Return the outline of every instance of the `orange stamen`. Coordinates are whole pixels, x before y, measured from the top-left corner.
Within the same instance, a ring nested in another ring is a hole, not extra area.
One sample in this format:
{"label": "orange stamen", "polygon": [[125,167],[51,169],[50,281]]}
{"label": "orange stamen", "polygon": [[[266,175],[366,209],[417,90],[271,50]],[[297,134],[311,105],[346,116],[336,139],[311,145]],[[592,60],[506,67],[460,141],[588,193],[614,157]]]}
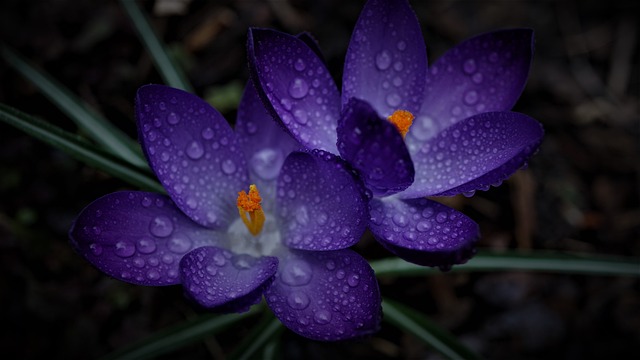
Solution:
{"label": "orange stamen", "polygon": [[253,236],[257,236],[261,231],[265,221],[265,216],[260,204],[262,200],[255,184],[250,185],[248,194],[243,190],[238,193],[237,205],[241,219],[249,231]]}
{"label": "orange stamen", "polygon": [[404,139],[412,124],[414,119],[414,115],[410,112],[405,110],[396,110],[393,114],[388,117],[388,120],[393,124],[394,124]]}

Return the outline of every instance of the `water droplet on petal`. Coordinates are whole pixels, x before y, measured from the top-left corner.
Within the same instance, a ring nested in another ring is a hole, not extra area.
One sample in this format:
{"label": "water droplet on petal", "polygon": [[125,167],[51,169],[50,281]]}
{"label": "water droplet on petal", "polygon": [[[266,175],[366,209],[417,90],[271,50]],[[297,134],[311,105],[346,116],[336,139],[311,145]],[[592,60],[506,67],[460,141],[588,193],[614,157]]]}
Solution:
{"label": "water droplet on petal", "polygon": [[94,255],[98,256],[102,254],[103,250],[102,246],[99,244],[94,243],[90,244],[89,248],[93,254]]}
{"label": "water droplet on petal", "polygon": [[225,174],[229,175],[233,174],[236,170],[236,166],[234,162],[231,159],[227,159],[222,162],[221,167],[222,170]]}
{"label": "water droplet on petal", "polygon": [[359,275],[355,274],[352,274],[348,279],[347,281],[348,285],[352,287],[356,287],[359,283]]}
{"label": "water droplet on petal", "polygon": [[420,220],[416,225],[416,230],[418,230],[420,232],[424,232],[428,231],[431,227],[431,223],[427,221],[423,220]]}
{"label": "water droplet on petal", "polygon": [[250,269],[255,262],[254,258],[250,256],[245,254],[241,254],[241,255],[234,256],[232,259],[232,264],[236,269],[241,270],[245,270]]}
{"label": "water droplet on petal", "polygon": [[319,324],[322,325],[327,324],[331,321],[332,315],[329,311],[322,309],[323,310],[318,310],[314,315],[314,321]]}
{"label": "water droplet on petal", "polygon": [[304,61],[300,58],[299,58],[295,61],[294,66],[294,68],[298,71],[303,71],[306,67],[306,65]]}
{"label": "water droplet on petal", "polygon": [[270,148],[266,148],[254,153],[250,161],[250,165],[251,167],[259,177],[265,180],[271,180],[276,178],[279,173],[282,164],[284,160],[281,152]]}
{"label": "water droplet on petal", "polygon": [[328,260],[326,264],[326,268],[331,271],[332,270],[334,270],[336,266],[335,262],[332,260]]}
{"label": "water droplet on petal", "polygon": [[194,140],[188,145],[186,149],[186,153],[191,159],[196,160],[200,159],[203,155],[204,153],[204,149],[200,143],[200,142]]}
{"label": "water droplet on petal", "polygon": [[304,79],[300,78],[295,78],[290,83],[288,91],[290,95],[291,96],[295,99],[299,99],[303,98],[307,95],[309,88],[307,83]]}
{"label": "water droplet on petal", "polygon": [[446,212],[442,211],[444,212],[439,212],[436,216],[436,220],[438,223],[442,223],[446,222],[447,218],[447,216]]}
{"label": "water droplet on petal", "polygon": [[154,235],[158,237],[166,237],[170,235],[173,231],[174,227],[172,221],[168,217],[160,215],[154,218],[150,223],[149,227],[149,231]]}
{"label": "water droplet on petal", "polygon": [[176,113],[172,112],[167,115],[167,122],[172,125],[173,125],[177,124],[180,120],[180,118]]}
{"label": "water droplet on petal", "polygon": [[386,96],[386,100],[387,104],[391,107],[396,107],[401,104],[402,99],[399,94],[395,93],[391,93]]}
{"label": "water droplet on petal", "polygon": [[477,84],[478,84],[482,83],[483,79],[483,74],[478,72],[472,76],[472,81]]}
{"label": "water droplet on petal", "polygon": [[154,269],[150,270],[149,270],[147,274],[147,278],[151,280],[158,280],[160,277],[160,275],[158,271]]}
{"label": "water droplet on petal", "polygon": [[380,70],[386,70],[391,64],[392,59],[389,53],[385,50],[383,50],[376,55],[375,59],[375,63],[376,67]]}
{"label": "water droplet on petal", "polygon": [[302,260],[296,260],[291,260],[287,262],[282,270],[281,275],[281,280],[286,284],[292,286],[300,286],[308,284],[311,280],[312,276],[312,270],[309,264]]}
{"label": "water droplet on petal", "polygon": [[144,238],[139,239],[137,243],[137,248],[140,253],[144,254],[148,254],[153,253],[156,249],[156,244],[154,240],[150,238],[146,237],[142,237]]}
{"label": "water droplet on petal", "polygon": [[463,69],[466,74],[470,75],[474,73],[476,71],[477,67],[474,59],[467,59],[463,64]]}
{"label": "water droplet on petal", "polygon": [[125,241],[118,241],[115,245],[115,252],[119,257],[123,257],[123,258],[132,256],[135,252],[135,247],[131,242]]}
{"label": "water droplet on petal", "polygon": [[295,119],[298,123],[303,125],[306,124],[308,119],[307,112],[300,109],[298,109],[294,111],[294,117]]}
{"label": "water droplet on petal", "polygon": [[208,127],[204,129],[203,129],[201,133],[202,137],[206,140],[210,140],[212,139],[214,135],[214,131],[210,128]]}
{"label": "water droplet on petal", "polygon": [[206,272],[210,275],[213,276],[215,276],[217,273],[217,267],[214,266],[210,264],[205,267]]}
{"label": "water droplet on petal", "polygon": [[464,96],[464,100],[465,104],[470,105],[474,105],[478,100],[478,93],[474,90],[470,90],[472,91],[468,91]]}
{"label": "water droplet on petal", "polygon": [[308,307],[308,306],[310,302],[309,298],[305,293],[301,292],[291,292],[287,298],[287,304],[293,309],[298,310],[302,310]]}
{"label": "water droplet on petal", "polygon": [[180,234],[176,234],[168,241],[167,246],[170,251],[175,253],[180,254],[184,253],[191,249],[192,243],[190,239],[186,235]]}
{"label": "water droplet on petal", "polygon": [[398,42],[397,45],[398,50],[403,51],[405,50],[407,45],[406,42],[401,40],[401,41]]}

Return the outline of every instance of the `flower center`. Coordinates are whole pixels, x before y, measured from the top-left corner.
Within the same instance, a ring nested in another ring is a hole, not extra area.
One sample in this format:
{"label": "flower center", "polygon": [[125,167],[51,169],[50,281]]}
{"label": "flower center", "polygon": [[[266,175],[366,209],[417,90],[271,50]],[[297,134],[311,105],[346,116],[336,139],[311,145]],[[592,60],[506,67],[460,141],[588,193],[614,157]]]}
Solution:
{"label": "flower center", "polygon": [[412,124],[414,119],[414,115],[410,112],[405,110],[397,110],[387,118],[398,130],[404,139]]}
{"label": "flower center", "polygon": [[251,184],[249,190],[248,194],[243,190],[238,193],[237,205],[241,219],[249,231],[253,236],[257,236],[262,229],[265,221],[265,217],[261,204],[262,199],[255,184]]}

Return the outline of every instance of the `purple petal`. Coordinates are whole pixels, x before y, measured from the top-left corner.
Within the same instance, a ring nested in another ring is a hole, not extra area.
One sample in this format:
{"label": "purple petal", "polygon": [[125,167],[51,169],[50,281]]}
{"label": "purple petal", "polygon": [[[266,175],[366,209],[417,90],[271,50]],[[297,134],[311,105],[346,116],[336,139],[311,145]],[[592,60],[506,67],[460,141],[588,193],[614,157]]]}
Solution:
{"label": "purple petal", "polygon": [[346,56],[343,77],[342,101],[343,107],[350,98],[359,98],[367,101],[384,117],[391,115],[395,110],[402,109],[415,113],[419,110],[425,87],[424,81],[427,70],[427,59],[425,45],[417,18],[407,1],[371,0],[365,6],[359,18],[350,41]]}
{"label": "purple petal", "polygon": [[479,230],[478,225],[465,215],[451,208],[425,198],[404,200],[396,198],[384,198],[371,200],[371,217],[370,228],[377,240],[391,252],[407,261],[421,265],[436,266],[447,269],[452,265],[466,262],[475,252],[474,245],[479,237]]}
{"label": "purple petal", "polygon": [[250,306],[259,302],[265,289],[272,283],[278,267],[278,259],[274,257],[262,257],[258,258],[243,254],[234,254],[229,251],[216,247],[209,247],[197,248],[184,256],[180,262],[180,273],[183,286],[187,295],[201,306],[223,312],[243,312],[248,310]]}
{"label": "purple petal", "polygon": [[382,196],[392,194],[403,190],[410,186],[414,179],[414,169],[409,152],[401,135],[392,123],[380,118],[367,102],[356,99],[351,99],[345,108],[339,123],[337,131],[338,137],[338,146],[341,156],[353,166],[359,172],[364,183],[375,195]]}
{"label": "purple petal", "polygon": [[368,200],[362,185],[355,177],[344,162],[339,157],[320,150],[314,150],[309,153],[294,152],[285,161],[278,182],[276,212],[280,222],[283,243],[291,248],[305,250],[334,250],[346,248],[357,243],[367,226],[368,214]]}
{"label": "purple petal", "polygon": [[293,331],[305,337],[316,340],[332,341],[348,339],[370,334],[378,330],[381,317],[381,300],[378,285],[373,271],[364,258],[349,249],[327,252],[313,252],[295,251],[285,258],[281,258],[276,280],[265,293],[266,302],[283,324]]}
{"label": "purple petal", "polygon": [[340,99],[338,90],[322,59],[304,41],[293,36],[272,30],[260,29],[251,29],[248,38],[248,51],[251,75],[260,96],[270,113],[288,129],[292,136],[309,149],[315,148],[337,153],[335,129],[340,110]]}
{"label": "purple petal", "polygon": [[248,174],[245,160],[238,146],[236,136],[222,115],[201,99],[184,91],[160,85],[147,85],[139,89],[136,98],[136,111],[140,140],[151,167],[164,187],[180,209],[197,223],[211,228],[227,226],[237,215],[236,200],[238,191],[248,188]]}
{"label": "purple petal", "polygon": [[543,137],[543,129],[537,121],[525,115],[512,112],[495,112],[480,114],[460,122],[443,131],[436,137],[424,143],[421,149],[415,153],[413,157],[416,170],[416,179],[410,188],[399,195],[403,198],[412,198],[433,195],[441,196],[472,192],[479,189],[486,190],[493,184],[498,184],[524,165],[537,149]]}
{"label": "purple petal", "polygon": [[269,115],[258,97],[257,92],[250,81],[246,87],[238,109],[238,113],[235,130],[240,148],[244,151],[245,157],[248,161],[252,182],[256,184],[261,194],[264,199],[275,199],[275,181],[286,158],[292,151],[300,149],[301,145],[281,128]]}
{"label": "purple petal", "polygon": [[301,40],[316,54],[318,58],[322,60],[325,65],[326,65],[326,61],[317,41],[316,40],[309,32],[303,32],[298,34],[297,33],[296,37]]}
{"label": "purple petal", "polygon": [[101,271],[117,279],[135,284],[151,286],[171,285],[180,283],[179,272],[179,263],[184,254],[190,250],[206,244],[214,244],[219,240],[220,234],[194,223],[180,211],[167,196],[152,193],[123,191],[110,194],[96,200],[85,208],[78,216],[69,232],[71,243],[75,250]]}
{"label": "purple petal", "polygon": [[419,143],[427,140],[439,132],[461,120],[482,112],[507,111],[512,108],[524,88],[530,67],[533,53],[533,31],[528,29],[517,29],[492,32],[469,39],[444,54],[430,69],[427,76],[427,85],[424,101],[414,124],[406,136],[411,148],[413,142]]}

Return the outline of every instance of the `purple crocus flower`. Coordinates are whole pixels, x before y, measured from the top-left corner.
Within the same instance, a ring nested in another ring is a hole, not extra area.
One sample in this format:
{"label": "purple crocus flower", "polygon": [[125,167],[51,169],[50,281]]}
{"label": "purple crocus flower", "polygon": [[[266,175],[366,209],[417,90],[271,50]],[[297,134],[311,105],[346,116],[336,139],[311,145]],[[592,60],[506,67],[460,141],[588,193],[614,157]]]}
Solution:
{"label": "purple crocus flower", "polygon": [[533,32],[527,29],[504,30],[481,35],[465,41],[442,56],[435,64],[428,68],[425,45],[417,19],[407,0],[370,0],[365,6],[358,20],[348,48],[344,68],[341,94],[326,68],[315,42],[271,30],[254,28],[249,33],[248,49],[251,74],[263,101],[270,112],[292,136],[307,148],[315,148],[338,154],[351,164],[374,195],[370,205],[371,216],[369,226],[375,237],[389,251],[410,262],[444,268],[463,262],[472,256],[479,233],[478,225],[465,215],[425,197],[473,193],[498,184],[524,165],[540,144],[543,132],[539,123],[525,115],[510,111],[524,88],[533,52]]}
{"label": "purple crocus flower", "polygon": [[169,195],[124,190],[102,197],[85,208],[70,229],[71,242],[76,251],[100,270],[117,279],[138,285],[157,286],[182,284],[186,295],[202,307],[222,312],[243,312],[265,296],[268,305],[283,324],[300,335],[317,340],[340,340],[364,335],[376,331],[380,323],[381,303],[378,285],[372,269],[363,258],[348,248],[359,240],[367,225],[368,197],[361,182],[338,156],[319,150],[303,152],[295,151],[299,145],[278,127],[268,115],[259,100],[253,86],[247,86],[239,107],[235,133],[219,112],[197,97],[177,89],[150,84],[139,89],[136,99],[136,113],[140,142],[150,165]]}

